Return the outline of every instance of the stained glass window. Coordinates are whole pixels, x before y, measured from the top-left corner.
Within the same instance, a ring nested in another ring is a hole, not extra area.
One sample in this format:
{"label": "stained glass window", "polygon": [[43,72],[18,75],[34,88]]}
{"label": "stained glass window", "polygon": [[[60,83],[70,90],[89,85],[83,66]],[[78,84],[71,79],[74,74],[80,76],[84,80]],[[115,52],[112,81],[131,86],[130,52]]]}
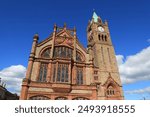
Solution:
{"label": "stained glass window", "polygon": [[77,68],[77,76],[76,81],[77,85],[82,85],[83,83],[83,69],[81,68]]}
{"label": "stained glass window", "polygon": [[60,82],[61,76],[61,65],[58,65],[57,77],[57,81]]}
{"label": "stained glass window", "polygon": [[76,60],[80,62],[82,61],[82,58],[80,53],[78,52],[76,52]]}
{"label": "stained glass window", "polygon": [[53,82],[69,82],[69,81],[68,77],[69,79],[68,72],[69,68],[69,64],[58,64],[57,69],[57,75],[56,72],[56,64],[53,64],[54,68],[53,66]]}
{"label": "stained glass window", "polygon": [[42,54],[42,57],[46,58],[50,58],[51,48],[46,49]]}
{"label": "stained glass window", "polygon": [[48,65],[44,63],[42,63],[40,67],[39,79],[37,80],[40,82],[46,82],[47,71],[47,67]]}
{"label": "stained glass window", "polygon": [[71,58],[72,56],[72,49],[67,47],[62,46],[60,47],[55,47],[54,50],[54,57],[58,57]]}
{"label": "stained glass window", "polygon": [[53,82],[55,82],[56,70],[56,64],[54,64],[53,67]]}

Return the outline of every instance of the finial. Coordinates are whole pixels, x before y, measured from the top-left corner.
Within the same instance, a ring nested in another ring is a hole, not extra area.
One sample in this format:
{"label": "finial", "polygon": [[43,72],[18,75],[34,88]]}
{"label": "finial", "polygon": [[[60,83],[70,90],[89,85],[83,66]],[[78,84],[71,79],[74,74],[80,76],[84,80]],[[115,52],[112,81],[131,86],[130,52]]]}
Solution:
{"label": "finial", "polygon": [[57,26],[55,22],[54,27],[55,29]]}
{"label": "finial", "polygon": [[38,33],[34,33],[36,34],[33,36],[33,38],[38,40],[39,38],[39,37]]}
{"label": "finial", "polygon": [[106,21],[105,19],[105,24],[108,25],[107,19]]}
{"label": "finial", "polygon": [[76,32],[76,27],[74,25],[74,32]]}
{"label": "finial", "polygon": [[64,28],[66,28],[66,23],[64,23]]}
{"label": "finial", "polygon": [[76,39],[76,27],[74,25],[73,33]]}
{"label": "finial", "polygon": [[54,33],[57,29],[57,26],[55,22],[54,27]]}

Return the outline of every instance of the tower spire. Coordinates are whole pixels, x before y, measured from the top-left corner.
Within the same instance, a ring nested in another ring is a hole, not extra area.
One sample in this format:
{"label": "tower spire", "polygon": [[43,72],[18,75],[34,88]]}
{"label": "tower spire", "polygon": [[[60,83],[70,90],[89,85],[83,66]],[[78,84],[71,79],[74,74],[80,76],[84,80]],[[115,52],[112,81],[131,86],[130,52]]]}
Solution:
{"label": "tower spire", "polygon": [[92,19],[95,21],[93,22],[96,22],[98,21],[98,16],[94,10],[93,15]]}

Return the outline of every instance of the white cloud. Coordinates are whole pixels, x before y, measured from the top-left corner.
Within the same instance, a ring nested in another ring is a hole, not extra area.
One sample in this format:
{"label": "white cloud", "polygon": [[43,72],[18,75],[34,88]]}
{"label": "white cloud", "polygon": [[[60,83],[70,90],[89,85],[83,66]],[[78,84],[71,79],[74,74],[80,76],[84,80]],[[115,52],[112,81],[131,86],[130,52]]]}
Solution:
{"label": "white cloud", "polygon": [[130,94],[137,94],[150,93],[150,87],[145,87],[147,88],[134,90],[129,91],[125,91],[125,93]]}
{"label": "white cloud", "polygon": [[120,76],[121,74],[121,79],[123,84],[132,83],[142,80],[150,80],[150,46],[145,49],[144,49],[140,52],[134,55],[128,56],[124,61],[124,57],[121,55],[116,55],[119,68]]}
{"label": "white cloud", "polygon": [[24,66],[20,65],[12,65],[12,66],[5,68],[4,69],[0,71],[0,77],[2,78],[2,82],[3,80],[6,84],[6,88],[10,91],[14,93],[15,93],[19,94],[20,92],[21,87],[22,79],[25,78],[26,68]]}

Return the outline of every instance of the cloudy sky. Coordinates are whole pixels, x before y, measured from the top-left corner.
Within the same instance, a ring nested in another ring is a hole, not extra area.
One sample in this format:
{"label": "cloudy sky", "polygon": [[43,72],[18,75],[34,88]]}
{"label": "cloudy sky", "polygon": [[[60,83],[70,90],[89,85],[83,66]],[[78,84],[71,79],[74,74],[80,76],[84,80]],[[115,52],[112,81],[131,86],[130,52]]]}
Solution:
{"label": "cloudy sky", "polygon": [[28,58],[30,51],[32,43],[32,38],[35,33],[39,33],[40,38],[39,42],[49,36],[52,31],[53,27],[55,23],[59,26],[63,26],[64,22],[66,22],[68,28],[73,28],[75,25],[77,29],[77,35],[81,43],[86,47],[87,43],[86,34],[86,29],[88,21],[92,17],[94,8],[95,12],[104,20],[102,21],[107,20],[108,22],[112,40],[114,45],[120,73],[124,91],[125,99],[150,99],[150,32],[149,34],[150,26],[150,6],[149,8],[150,0],[137,0],[136,2],[129,0],[115,0],[114,2],[110,2],[110,0],[78,0],[74,1],[66,0],[61,1],[55,0],[56,1],[45,0],[41,2],[41,0],[2,0],[0,6],[0,34],[1,38],[0,47],[0,75],[1,79],[7,83],[6,88],[11,91],[19,94],[22,79],[25,77],[26,67],[27,69]]}

